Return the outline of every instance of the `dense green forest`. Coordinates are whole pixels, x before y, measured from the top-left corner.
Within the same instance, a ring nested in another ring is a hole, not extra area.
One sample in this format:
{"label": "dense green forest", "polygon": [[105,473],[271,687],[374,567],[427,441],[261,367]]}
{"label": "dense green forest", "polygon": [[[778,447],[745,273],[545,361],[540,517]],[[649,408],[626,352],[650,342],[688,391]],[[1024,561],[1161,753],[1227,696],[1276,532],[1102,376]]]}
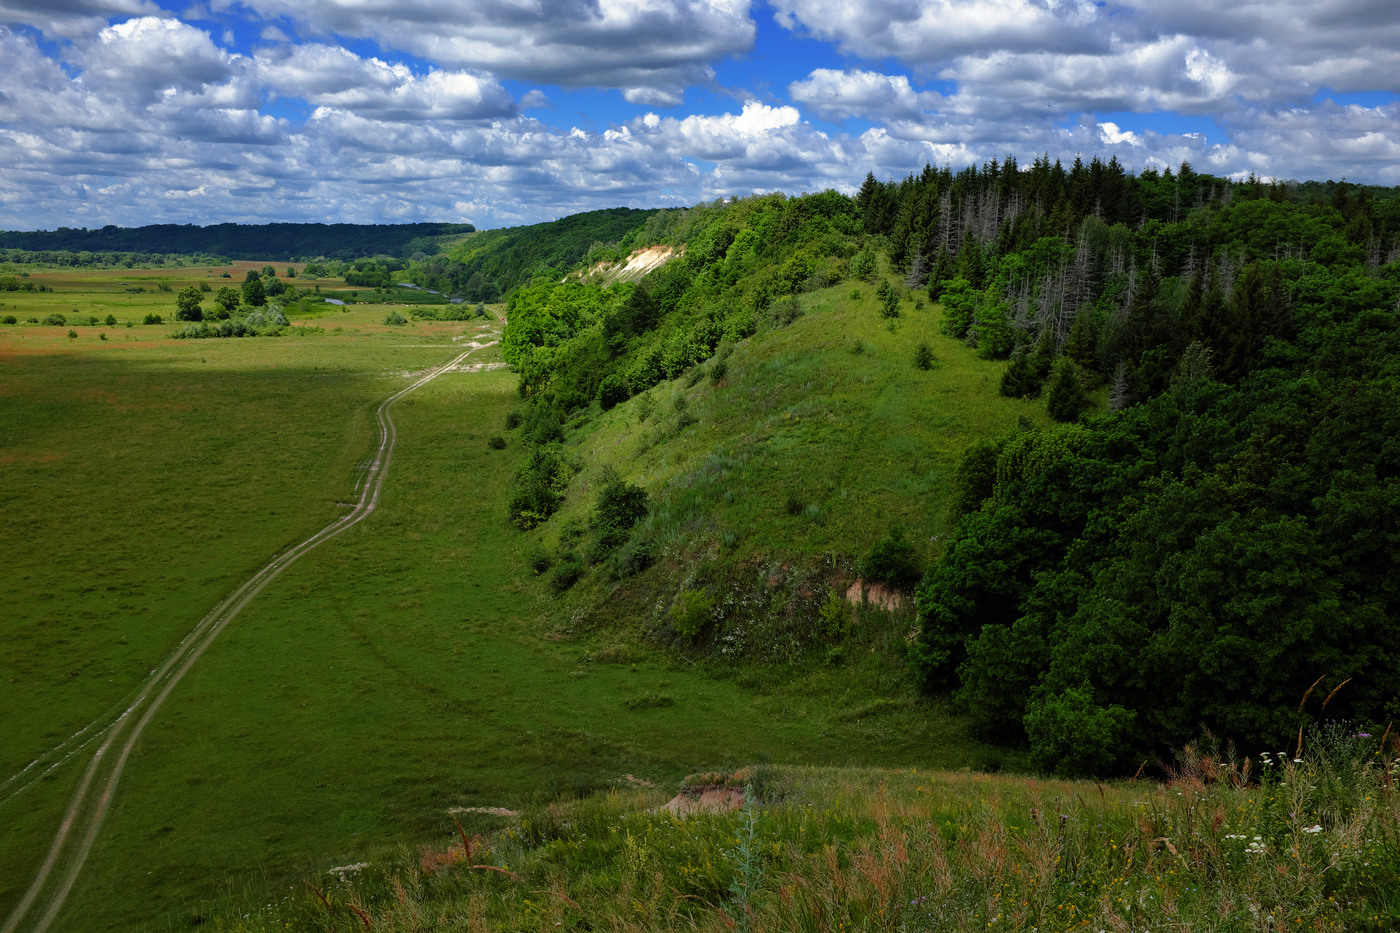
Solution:
{"label": "dense green forest", "polygon": [[245,225],[229,223],[210,226],[162,224],[131,228],[108,225],[98,229],[60,227],[53,231],[0,231],[0,258],[13,262],[35,262],[66,266],[135,264],[149,262],[153,255],[211,256],[237,260],[302,261],[319,257],[347,259],[385,255],[406,257],[418,251],[429,254],[437,252],[436,238],[475,231],[471,224],[426,223],[387,225],[288,223]]}
{"label": "dense green forest", "polygon": [[[875,288],[881,310],[893,323],[916,301],[938,302],[944,332],[962,339],[966,353],[1006,362],[1001,388],[1008,397],[1043,397],[1057,428],[1023,428],[965,451],[953,500],[928,506],[952,511],[956,530],[930,553],[917,592],[918,632],[907,661],[926,691],[951,695],[992,735],[1028,746],[1045,769],[1106,775],[1199,737],[1202,726],[1249,749],[1281,747],[1320,715],[1382,725],[1397,713],[1400,510],[1400,246],[1400,204],[1395,191],[1340,183],[1270,184],[1200,175],[1190,167],[1133,174],[1098,158],[1066,167],[1041,158],[1024,170],[1010,159],[954,172],[932,168],[891,183],[868,177],[857,195],[757,196],[652,214],[597,252],[666,243],[685,250],[638,285],[561,284],[522,251],[492,267],[492,281],[521,283],[510,296],[504,355],[518,370],[530,456],[509,502],[510,519],[525,529],[551,520],[574,468],[559,444],[567,422],[613,406],[685,371],[722,379],[726,349],[760,331],[786,327],[804,313],[803,294],[845,282]],[[646,570],[655,554],[643,528],[600,514],[592,545],[573,573],[625,577]],[[863,568],[896,584],[919,552],[894,536]],[[727,633],[720,626],[676,642],[695,652],[719,651]]]}

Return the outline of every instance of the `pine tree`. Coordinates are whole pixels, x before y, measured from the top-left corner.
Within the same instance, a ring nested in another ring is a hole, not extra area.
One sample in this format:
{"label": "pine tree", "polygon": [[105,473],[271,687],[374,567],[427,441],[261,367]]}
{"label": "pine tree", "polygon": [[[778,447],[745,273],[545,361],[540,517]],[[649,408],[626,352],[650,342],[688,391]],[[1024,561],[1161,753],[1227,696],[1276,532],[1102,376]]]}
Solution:
{"label": "pine tree", "polygon": [[1073,422],[1089,407],[1090,402],[1079,378],[1077,368],[1071,361],[1062,357],[1056,366],[1047,402],[1048,412],[1053,419],[1060,422]]}

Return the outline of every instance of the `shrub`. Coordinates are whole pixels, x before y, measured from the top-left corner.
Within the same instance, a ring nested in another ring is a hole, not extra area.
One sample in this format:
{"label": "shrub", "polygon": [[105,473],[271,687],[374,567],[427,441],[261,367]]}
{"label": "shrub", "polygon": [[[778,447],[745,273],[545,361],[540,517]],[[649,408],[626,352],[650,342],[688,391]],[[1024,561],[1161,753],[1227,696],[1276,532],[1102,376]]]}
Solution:
{"label": "shrub", "polygon": [[693,643],[699,638],[710,621],[714,607],[712,600],[705,595],[703,591],[688,590],[683,592],[675,605],[671,608],[670,617],[673,629],[680,636]]}
{"label": "shrub", "polygon": [[117,320],[114,315],[110,314],[106,317],[105,322],[106,326],[111,327],[116,326]]}
{"label": "shrub", "polygon": [[48,326],[66,326],[67,322],[67,318],[62,313],[51,313],[44,318],[43,323]]}
{"label": "shrub", "polygon": [[820,641],[839,642],[848,631],[852,618],[851,606],[839,589],[833,586],[828,592],[827,598],[819,609],[816,635]]}
{"label": "shrub", "polygon": [[572,473],[553,448],[536,447],[515,477],[513,487],[507,499],[508,518],[519,528],[527,530],[545,521],[557,511],[563,500],[563,489]]}
{"label": "shrub", "polygon": [[67,333],[68,338],[72,339],[76,339],[78,335],[75,330],[70,329]]}
{"label": "shrub", "polygon": [[594,527],[609,527],[629,529],[647,515],[649,507],[649,496],[645,489],[636,485],[627,483],[617,473],[610,470],[605,474],[603,485],[596,500],[593,521]]}
{"label": "shrub", "polygon": [[919,369],[927,371],[932,368],[934,361],[934,356],[932,350],[927,343],[922,342],[915,348],[914,359],[914,365]]}
{"label": "shrub", "polygon": [[549,570],[553,565],[553,558],[545,548],[541,547],[533,551],[527,559],[529,565],[536,574],[542,574]]}
{"label": "shrub", "polygon": [[498,434],[495,434],[490,437],[487,442],[489,448],[497,450],[505,449],[507,445],[504,437]]}
{"label": "shrub", "polygon": [[655,548],[653,542],[643,535],[634,533],[618,548],[612,553],[607,562],[607,568],[610,578],[615,581],[628,578],[644,571],[655,562]]}
{"label": "shrub", "polygon": [[878,270],[878,264],[874,252],[867,248],[856,255],[851,264],[851,273],[854,278],[868,280],[875,276]]}
{"label": "shrub", "polygon": [[507,414],[505,421],[505,426],[506,430],[512,430],[520,426],[522,422],[522,415],[517,411],[513,411]]}
{"label": "shrub", "polygon": [[802,502],[792,493],[788,493],[785,500],[784,507],[785,512],[790,516],[797,516],[801,514],[804,507]]}
{"label": "shrub", "polygon": [[602,410],[606,411],[627,400],[630,396],[630,390],[626,379],[621,373],[611,373],[602,379],[599,385],[598,397]]}
{"label": "shrub", "polygon": [[725,360],[721,359],[712,366],[710,372],[710,379],[713,384],[720,384],[727,376],[727,364]]}
{"label": "shrub", "polygon": [[392,326],[401,326],[408,323],[407,319],[398,311],[394,311],[386,316],[384,324]]}
{"label": "shrub", "polygon": [[563,414],[551,403],[536,403],[529,408],[524,419],[524,439],[530,444],[541,445],[562,442],[564,437],[563,426]]}
{"label": "shrub", "polygon": [[562,593],[573,587],[586,571],[583,565],[574,555],[570,554],[564,557],[554,569],[550,579],[551,588],[557,593]]}
{"label": "shrub", "polygon": [[805,313],[797,297],[793,297],[773,305],[770,311],[772,326],[776,328],[790,325]]}
{"label": "shrub", "polygon": [[2,320],[4,324],[9,325],[13,325],[18,323],[18,319],[13,315],[6,315]]}
{"label": "shrub", "polygon": [[162,316],[158,314],[148,313],[143,320],[143,324],[148,325],[159,325],[163,323]]}
{"label": "shrub", "polygon": [[592,563],[600,562],[613,550],[625,543],[630,536],[631,530],[649,511],[649,498],[645,489],[626,482],[614,471],[609,468],[604,474],[602,485],[599,490],[590,524],[595,533],[595,540],[589,556]]}
{"label": "shrub", "polygon": [[1094,703],[1091,687],[1086,683],[1080,688],[1068,688],[1063,693],[1033,700],[1028,706],[1024,722],[1030,742],[1032,759],[1040,768],[1069,776],[1094,776],[1107,774],[1119,759],[1124,737],[1133,724],[1135,714],[1117,705],[1102,707]]}
{"label": "shrub", "polygon": [[915,545],[906,539],[902,528],[894,527],[888,537],[876,543],[858,563],[858,572],[867,581],[883,582],[899,588],[908,589],[918,582],[922,574]]}

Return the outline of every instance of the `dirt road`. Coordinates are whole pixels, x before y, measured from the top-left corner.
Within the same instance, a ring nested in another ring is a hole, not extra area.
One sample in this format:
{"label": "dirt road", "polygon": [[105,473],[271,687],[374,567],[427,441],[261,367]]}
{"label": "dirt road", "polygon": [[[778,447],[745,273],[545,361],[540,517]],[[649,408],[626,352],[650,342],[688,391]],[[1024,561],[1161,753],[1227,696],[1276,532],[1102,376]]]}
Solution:
{"label": "dirt road", "polygon": [[295,561],[319,545],[360,522],[375,510],[397,438],[390,410],[395,402],[442,374],[456,369],[467,357],[485,347],[473,347],[421,376],[379,404],[376,414],[380,442],[367,467],[359,497],[352,510],[307,539],[275,556],[204,617],[166,660],[144,681],[127,707],[103,729],[95,732],[95,722],[6,782],[11,784],[46,759],[56,758],[55,767],[96,739],[100,741],[84,772],[47,855],[25,894],[0,929],[0,933],[16,933],[29,915],[38,917],[24,927],[30,933],[44,933],[58,915],[90,852],[115,793],[123,768],[141,735],[169,695],[214,640],[241,610]]}

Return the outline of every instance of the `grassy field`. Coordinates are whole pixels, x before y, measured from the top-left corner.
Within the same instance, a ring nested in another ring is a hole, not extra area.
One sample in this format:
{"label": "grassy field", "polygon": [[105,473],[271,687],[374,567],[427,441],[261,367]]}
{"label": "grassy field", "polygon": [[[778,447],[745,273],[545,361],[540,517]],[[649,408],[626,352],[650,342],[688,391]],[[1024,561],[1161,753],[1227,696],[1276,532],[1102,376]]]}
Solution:
{"label": "grassy field", "polygon": [[[519,401],[509,372],[447,374],[397,405],[399,442],[379,512],[295,565],[245,611],[178,689],[138,746],[98,842],[56,930],[182,927],[228,899],[264,898],[292,879],[450,828],[449,806],[514,806],[616,786],[628,775],[664,782],[696,769],[755,761],[961,767],[986,753],[942,707],[914,701],[858,664],[805,663],[807,696],[785,688],[791,673],[701,665],[608,631],[561,632],[558,604],[524,560],[537,541],[505,524],[502,496],[521,451],[486,446]],[[384,309],[370,305],[295,319],[286,337],[169,341],[171,327],[123,326],[151,312],[173,313],[173,293],[109,291],[104,272],[37,275],[56,290],[4,294],[5,313],[42,318],[52,310],[115,314],[119,327],[0,326],[0,533],[6,570],[0,596],[0,759],[5,776],[113,709],[218,599],[278,551],[329,522],[350,494],[370,440],[372,405],[486,330],[478,322],[383,326]],[[849,340],[869,330],[871,373],[840,377],[852,388],[901,367],[896,334],[845,325],[827,336],[818,314],[735,355],[731,396],[774,407],[749,389],[768,382],[817,405],[821,363],[788,360],[782,339],[830,340],[829,353],[850,353]],[[25,792],[0,799],[0,914],[12,906],[40,859],[79,767],[77,758]],[[669,456],[653,441],[637,466],[659,485],[716,444],[686,428]],[[638,443],[622,409],[574,438],[598,445]],[[889,474],[924,482],[929,469],[889,455]],[[158,271],[176,290],[209,270]],[[755,549],[785,538],[777,522],[751,542]],[[754,412],[735,407],[734,432]]]}

